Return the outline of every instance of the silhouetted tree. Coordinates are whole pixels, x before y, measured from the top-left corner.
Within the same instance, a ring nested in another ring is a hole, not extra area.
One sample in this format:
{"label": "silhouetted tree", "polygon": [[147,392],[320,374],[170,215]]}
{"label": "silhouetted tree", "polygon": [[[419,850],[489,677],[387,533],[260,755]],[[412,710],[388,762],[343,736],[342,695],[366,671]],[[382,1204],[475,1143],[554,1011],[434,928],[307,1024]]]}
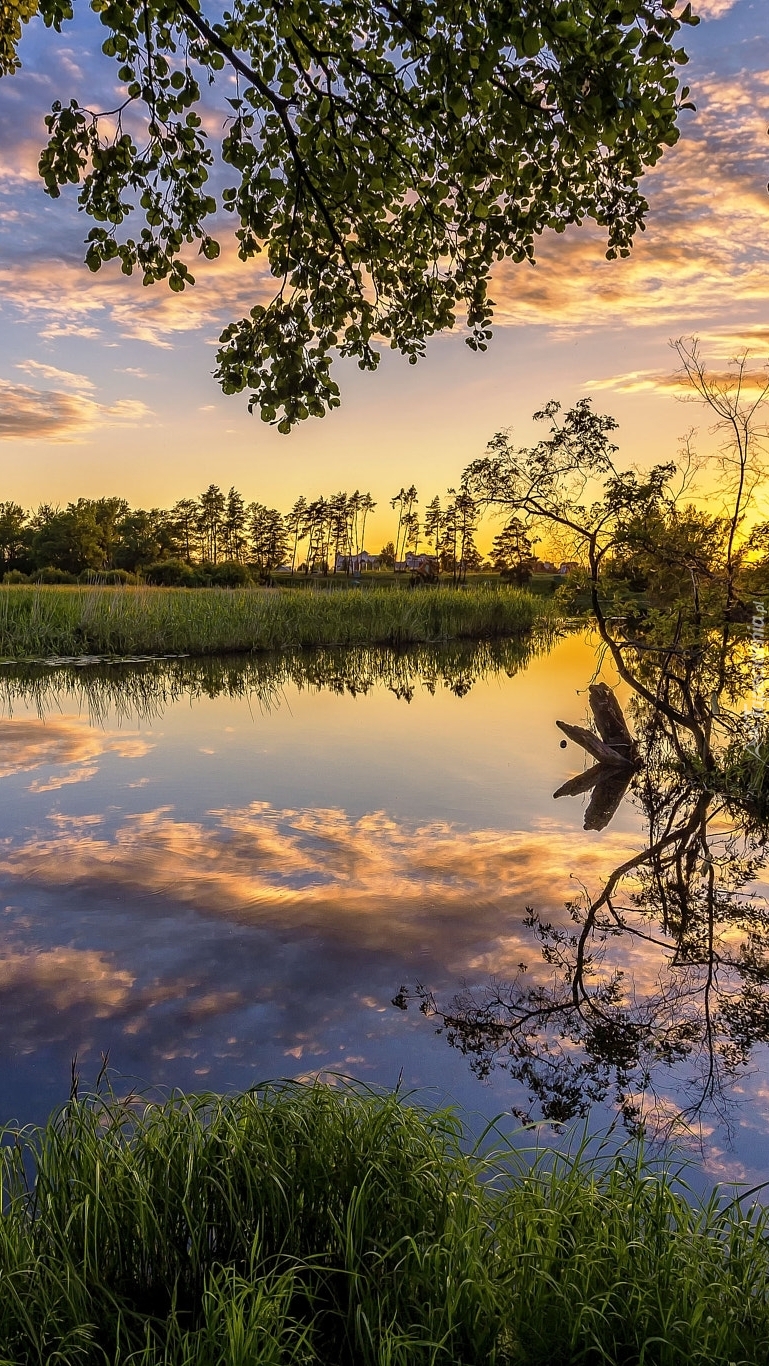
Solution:
{"label": "silhouetted tree", "polygon": [[246,548],[246,534],[247,514],[243,498],[235,488],[231,487],[228,493],[224,510],[223,538],[224,542],[224,554],[227,559],[239,562],[243,560]]}
{"label": "silhouetted tree", "polygon": [[250,503],[247,512],[250,549],[252,561],[261,573],[266,574],[284,563],[288,550],[289,538],[283,518],[278,511],[259,503]]}
{"label": "silhouetted tree", "polygon": [[170,516],[178,532],[184,557],[187,562],[191,563],[200,544],[198,527],[199,511],[197,502],[192,499],[181,499],[172,507]]}
{"label": "silhouetted tree", "polygon": [[369,491],[359,496],[358,508],[360,516],[360,536],[358,540],[357,535],[357,520],[356,523],[356,553],[360,553],[365,550],[365,535],[366,523],[368,515],[376,509],[377,504],[372,497]]}
{"label": "silhouetted tree", "polygon": [[522,522],[513,516],[493,540],[491,554],[491,561],[496,570],[510,578],[520,586],[530,580],[534,540],[527,532]]}
{"label": "silhouetted tree", "polygon": [[443,522],[443,513],[440,498],[437,494],[426,507],[424,521],[424,534],[435,558],[436,566],[440,569],[440,553]]}
{"label": "silhouetted tree", "polygon": [[114,566],[134,572],[163,558],[171,557],[177,552],[177,542],[170,523],[168,514],[159,509],[146,510],[136,509],[125,514],[117,524],[118,538],[113,558]]}
{"label": "silhouetted tree", "polygon": [[480,566],[481,559],[474,541],[474,536],[479,520],[479,512],[474,498],[466,489],[448,490],[451,499],[443,513],[441,523],[440,560],[442,567],[451,574],[455,585],[465,581],[468,570]]}
{"label": "silhouetted tree", "polygon": [[77,503],[70,503],[65,510],[54,509],[47,505],[41,505],[32,520],[32,552],[35,564],[42,567],[48,566],[76,574],[88,569],[99,570],[107,567],[107,554],[105,548],[103,527],[99,525],[92,500],[79,499]]}
{"label": "silhouetted tree", "polygon": [[217,563],[223,529],[225,506],[225,498],[218,486],[211,484],[198,500],[198,529],[202,538],[203,558],[214,564]]}
{"label": "silhouetted tree", "polygon": [[291,558],[291,574],[295,573],[298,545],[306,534],[307,510],[307,503],[304,497],[300,497],[294,504],[285,519],[286,530],[293,539]]}
{"label": "silhouetted tree", "polygon": [[31,535],[27,515],[23,508],[14,501],[0,502],[0,574],[16,569],[24,569],[28,565]]}
{"label": "silhouetted tree", "polygon": [[398,508],[398,520],[394,544],[396,561],[401,561],[405,554],[404,538],[411,526],[410,518],[418,501],[417,488],[413,485],[406,489],[402,487],[399,492],[390,499],[390,504],[393,509]]}

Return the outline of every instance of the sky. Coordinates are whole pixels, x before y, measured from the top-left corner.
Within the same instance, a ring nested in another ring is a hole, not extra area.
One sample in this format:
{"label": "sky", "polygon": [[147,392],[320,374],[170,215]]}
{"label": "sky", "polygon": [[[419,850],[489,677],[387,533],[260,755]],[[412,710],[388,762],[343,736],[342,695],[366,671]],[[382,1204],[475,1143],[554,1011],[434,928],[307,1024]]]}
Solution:
{"label": "sky", "polygon": [[414,367],[387,351],[376,373],[363,375],[353,363],[335,363],[343,406],[322,420],[308,420],[286,438],[247,412],[246,395],[224,398],[212,376],[218,334],[225,322],[242,316],[255,300],[259,279],[225,246],[219,262],[198,264],[196,288],[175,296],[162,283],[147,290],[113,265],[92,276],[83,263],[83,239],[91,224],[77,211],[75,187],[53,202],[44,194],[35,166],[45,138],[44,117],[54,99],[109,93],[115,67],[98,50],[103,34],[87,8],[59,35],[30,24],[21,45],[22,72],[0,81],[0,500],[13,499],[26,507],[118,493],[139,506],[167,506],[184,496],[195,496],[212,481],[286,510],[300,494],[310,497],[356,487],[370,490],[380,505],[370,524],[369,549],[392,534],[389,499],[404,484],[416,483],[422,505],[457,481],[464,467],[503,426],[524,442],[532,437],[531,414],[552,397],[567,406],[586,394],[618,419],[622,458],[643,464],[675,457],[682,434],[695,427],[699,450],[714,444],[706,412],[683,403],[669,340],[695,334],[716,368],[746,346],[760,363],[769,352],[769,6],[765,0],[699,0],[700,26],[683,31],[690,62],[682,71],[698,110],[681,114],[682,139],[644,179],[648,224],[627,261],[606,262],[600,231],[590,226],[540,240],[537,266],[507,264],[496,272],[491,293],[497,304],[494,338],[485,356],[470,352],[461,329],[431,341],[426,358]]}

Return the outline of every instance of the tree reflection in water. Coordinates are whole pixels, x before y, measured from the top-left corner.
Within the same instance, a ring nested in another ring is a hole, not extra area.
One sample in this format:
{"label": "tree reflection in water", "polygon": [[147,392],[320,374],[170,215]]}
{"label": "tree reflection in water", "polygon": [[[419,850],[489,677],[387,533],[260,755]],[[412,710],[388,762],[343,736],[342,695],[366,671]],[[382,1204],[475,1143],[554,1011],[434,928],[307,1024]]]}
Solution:
{"label": "tree reflection in water", "polygon": [[583,891],[568,904],[565,924],[550,923],[530,907],[525,922],[539,956],[508,981],[491,980],[441,1003],[426,984],[400,990],[393,1003],[403,1008],[414,1001],[482,1078],[501,1065],[524,1084],[530,1099],[519,1115],[561,1123],[586,1114],[595,1101],[616,1105],[628,1126],[668,1132],[717,1120],[729,1127],[735,1085],[758,1045],[769,1042],[769,907],[757,881],[769,855],[769,742],[763,721],[747,708],[759,663],[745,630],[727,624],[716,633],[657,643],[653,627],[638,641],[628,628],[598,621],[603,647],[629,691],[628,715],[637,739],[637,767],[600,764],[558,790],[557,797],[594,789],[585,828],[600,828],[610,820],[626,789],[644,813],[645,845],[615,868],[597,892]]}
{"label": "tree reflection in water", "polygon": [[18,664],[10,662],[0,665],[0,715],[11,716],[18,705],[34,708],[41,717],[71,702],[99,725],[111,714],[119,720],[152,720],[163,715],[166,709],[181,698],[219,697],[245,698],[267,711],[280,707],[286,687],[356,696],[383,686],[408,703],[420,687],[432,693],[445,688],[461,698],[482,678],[499,673],[514,676],[556,640],[557,631],[546,624],[529,635],[509,639],[465,641],[399,648],[370,646],[292,650],[250,655],[152,658],[80,663],[75,660],[52,661],[48,664]]}

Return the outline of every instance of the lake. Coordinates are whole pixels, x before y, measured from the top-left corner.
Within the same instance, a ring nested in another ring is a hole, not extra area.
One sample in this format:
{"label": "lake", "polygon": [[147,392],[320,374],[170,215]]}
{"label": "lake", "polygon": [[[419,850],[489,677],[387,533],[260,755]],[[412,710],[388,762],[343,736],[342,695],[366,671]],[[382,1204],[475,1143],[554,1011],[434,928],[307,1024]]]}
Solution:
{"label": "lake", "polygon": [[[644,844],[646,817],[632,787],[604,829],[583,829],[587,796],[553,798],[553,791],[584,767],[580,749],[561,747],[556,719],[585,724],[587,686],[597,675],[618,682],[587,634],[524,646],[511,642],[439,650],[324,652],[279,658],[143,661],[112,665],[0,666],[0,801],[2,805],[2,1119],[38,1122],[68,1096],[73,1058],[84,1088],[93,1084],[106,1053],[116,1088],[240,1089],[267,1078],[346,1074],[375,1085],[427,1089],[430,1101],[454,1100],[479,1120],[505,1113],[510,1128],[527,1116],[605,1128],[619,1112],[645,1114],[653,1133],[684,1111],[677,1138],[705,1178],[757,1181],[769,1177],[769,1070],[763,1025],[735,1057],[745,1022],[732,1023],[722,1000],[703,1034],[700,980],[656,933],[629,936],[605,926],[584,975],[605,983],[604,1010],[574,1024],[563,968],[579,939],[580,904]],[[617,1044],[632,1010],[635,1043],[630,1061]],[[765,891],[760,865],[750,869],[749,896],[757,900]],[[517,1043],[511,1055],[504,1011],[517,1013]]]}

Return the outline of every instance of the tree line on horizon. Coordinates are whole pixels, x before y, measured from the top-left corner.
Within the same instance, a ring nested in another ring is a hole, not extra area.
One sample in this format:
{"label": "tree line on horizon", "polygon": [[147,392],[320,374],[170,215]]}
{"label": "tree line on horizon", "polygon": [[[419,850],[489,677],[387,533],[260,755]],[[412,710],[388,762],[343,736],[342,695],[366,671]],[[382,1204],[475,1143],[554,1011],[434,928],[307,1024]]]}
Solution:
{"label": "tree line on horizon", "polygon": [[[121,497],[80,498],[62,508],[44,502],[30,512],[14,501],[0,502],[0,574],[7,583],[33,577],[62,582],[92,573],[127,582],[134,575],[162,584],[198,581],[243,582],[283,569],[295,575],[359,572],[369,516],[378,507],[370,492],[337,493],[312,500],[300,496],[286,513],[257,501],[247,503],[234,486],[226,493],[213,483],[196,498],[182,498],[170,508],[133,508]],[[413,485],[400,490],[388,500],[396,516],[394,535],[373,558],[377,567],[388,571],[404,564],[407,555],[420,556],[430,572],[462,583],[468,571],[490,568],[524,582],[532,560],[532,543],[515,519],[495,538],[488,564],[474,542],[481,512],[468,491],[450,489],[443,500],[436,494],[420,516],[418,489]]]}

